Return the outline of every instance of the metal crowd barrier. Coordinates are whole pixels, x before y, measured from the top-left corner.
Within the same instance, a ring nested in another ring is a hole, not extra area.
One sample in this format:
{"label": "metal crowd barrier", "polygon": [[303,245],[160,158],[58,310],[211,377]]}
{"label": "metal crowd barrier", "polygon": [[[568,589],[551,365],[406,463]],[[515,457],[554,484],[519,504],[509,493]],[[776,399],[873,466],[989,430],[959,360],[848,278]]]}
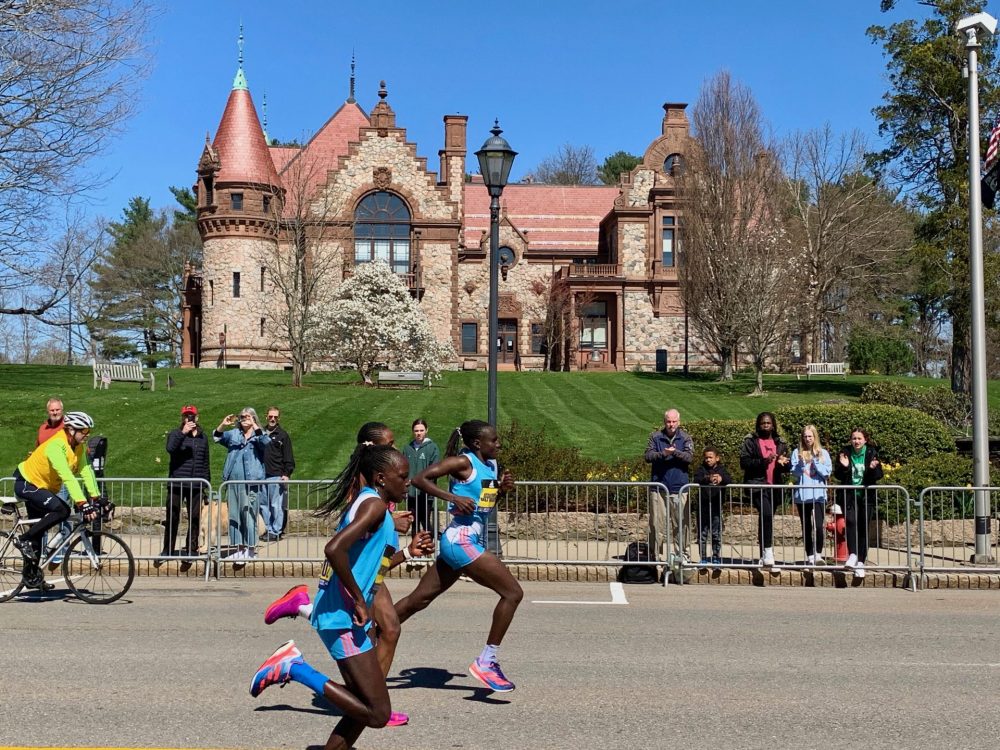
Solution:
{"label": "metal crowd barrier", "polygon": [[[826,527],[837,522],[827,512],[835,502],[847,514],[867,506],[867,513],[853,513],[856,522],[846,524],[845,534],[852,537],[852,548],[866,538],[868,549],[865,569],[869,571],[914,571],[910,498],[904,487],[893,485],[880,485],[867,487],[825,486],[822,563],[808,562],[805,546],[802,508],[812,511],[812,505],[794,503],[795,485],[730,484],[717,489],[691,483],[681,488],[679,495],[687,495],[688,500],[684,505],[677,544],[683,552],[672,555],[670,567],[682,570],[727,568],[759,569],[761,565],[764,516],[760,511],[761,502],[773,502],[772,546],[775,562],[771,569],[819,570],[842,569],[847,553],[842,546],[838,549],[836,531]],[[700,538],[704,533],[709,561],[712,553],[711,528],[713,498],[717,503],[722,522],[720,563],[701,563]]]}
{"label": "metal crowd barrier", "polygon": [[[923,490],[915,502],[919,510],[919,567],[922,580],[924,572],[945,573],[980,573],[995,574],[1000,572],[1000,540],[998,536],[998,509],[1000,505],[1000,487],[930,487]],[[976,515],[986,521],[985,528],[980,529],[987,539],[986,556],[976,555]],[[982,506],[978,515],[976,511],[977,495]]]}

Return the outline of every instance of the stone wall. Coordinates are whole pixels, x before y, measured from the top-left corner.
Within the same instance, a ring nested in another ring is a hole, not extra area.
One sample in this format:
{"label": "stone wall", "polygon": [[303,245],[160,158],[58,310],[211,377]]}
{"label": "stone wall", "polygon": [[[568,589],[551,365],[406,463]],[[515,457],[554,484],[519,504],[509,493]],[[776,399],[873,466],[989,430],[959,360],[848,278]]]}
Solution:
{"label": "stone wall", "polygon": [[668,352],[668,367],[672,370],[683,364],[684,334],[683,317],[669,316],[654,317],[651,299],[646,291],[626,291],[624,304],[625,310],[626,370],[638,366],[645,370],[655,369],[655,349],[666,348]]}

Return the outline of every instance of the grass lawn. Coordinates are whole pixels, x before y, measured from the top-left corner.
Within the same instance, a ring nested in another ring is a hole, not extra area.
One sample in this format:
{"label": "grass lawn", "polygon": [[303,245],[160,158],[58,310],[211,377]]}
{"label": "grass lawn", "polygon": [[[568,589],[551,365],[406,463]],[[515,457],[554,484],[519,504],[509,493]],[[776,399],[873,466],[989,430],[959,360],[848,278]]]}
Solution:
{"label": "grass lawn", "polygon": [[[166,477],[167,457],[164,447],[166,433],[178,425],[180,406],[191,402],[200,409],[202,423],[210,433],[225,415],[253,405],[262,419],[268,406],[277,404],[283,412],[282,423],[293,439],[298,479],[331,477],[342,467],[352,449],[357,428],[365,421],[383,421],[395,429],[398,445],[410,438],[409,424],[418,416],[428,420],[431,435],[443,449],[449,432],[466,418],[486,419],[486,372],[448,372],[429,389],[381,389],[361,387],[354,373],[319,373],[309,377],[305,388],[291,388],[289,373],[242,370],[157,370],[157,392],[140,391],[135,383],[113,383],[110,390],[93,390],[90,367],[4,365],[0,367],[0,397],[4,406],[0,424],[8,438],[0,442],[0,474],[9,475],[33,446],[37,427],[45,419],[45,402],[50,395],[63,398],[67,410],[85,410],[97,420],[96,433],[109,436],[108,475],[120,477]],[[748,398],[752,377],[744,376],[731,383],[717,383],[714,375],[658,375],[650,373],[503,373],[498,373],[498,402],[500,423],[516,420],[545,431],[555,443],[578,445],[585,455],[605,460],[635,455],[644,449],[649,431],[662,424],[662,411],[675,406],[685,420],[720,418],[753,418],[759,411],[815,402],[856,400],[864,384],[878,378],[863,376],[797,379],[793,376],[767,376],[765,396]],[[212,449],[213,478],[220,481],[224,450]],[[1000,381],[990,384],[990,406],[1000,405]],[[907,378],[908,383],[930,385],[944,382]],[[169,374],[176,384],[169,392],[166,387]]]}

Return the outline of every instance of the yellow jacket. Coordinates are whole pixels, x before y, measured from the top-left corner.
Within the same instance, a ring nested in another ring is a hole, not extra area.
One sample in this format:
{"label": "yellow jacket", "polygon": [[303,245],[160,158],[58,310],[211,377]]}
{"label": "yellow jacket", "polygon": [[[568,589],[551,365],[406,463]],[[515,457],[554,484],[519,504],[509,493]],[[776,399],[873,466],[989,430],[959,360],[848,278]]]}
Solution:
{"label": "yellow jacket", "polygon": [[57,494],[65,483],[71,500],[76,504],[84,503],[88,499],[80,485],[77,476],[81,477],[90,498],[99,496],[95,474],[85,456],[86,446],[82,443],[74,449],[70,446],[65,430],[60,430],[34,450],[25,461],[18,465],[18,470],[24,479],[37,487],[45,489]]}

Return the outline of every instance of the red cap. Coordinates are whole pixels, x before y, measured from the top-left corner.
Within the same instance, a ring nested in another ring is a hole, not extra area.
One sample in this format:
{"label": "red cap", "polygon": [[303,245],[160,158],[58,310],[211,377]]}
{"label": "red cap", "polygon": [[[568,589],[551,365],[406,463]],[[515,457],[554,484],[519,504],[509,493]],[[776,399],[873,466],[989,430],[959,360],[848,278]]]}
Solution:
{"label": "red cap", "polygon": [[190,414],[198,416],[198,412],[197,408],[193,405],[184,405],[181,410],[181,414],[182,416]]}

